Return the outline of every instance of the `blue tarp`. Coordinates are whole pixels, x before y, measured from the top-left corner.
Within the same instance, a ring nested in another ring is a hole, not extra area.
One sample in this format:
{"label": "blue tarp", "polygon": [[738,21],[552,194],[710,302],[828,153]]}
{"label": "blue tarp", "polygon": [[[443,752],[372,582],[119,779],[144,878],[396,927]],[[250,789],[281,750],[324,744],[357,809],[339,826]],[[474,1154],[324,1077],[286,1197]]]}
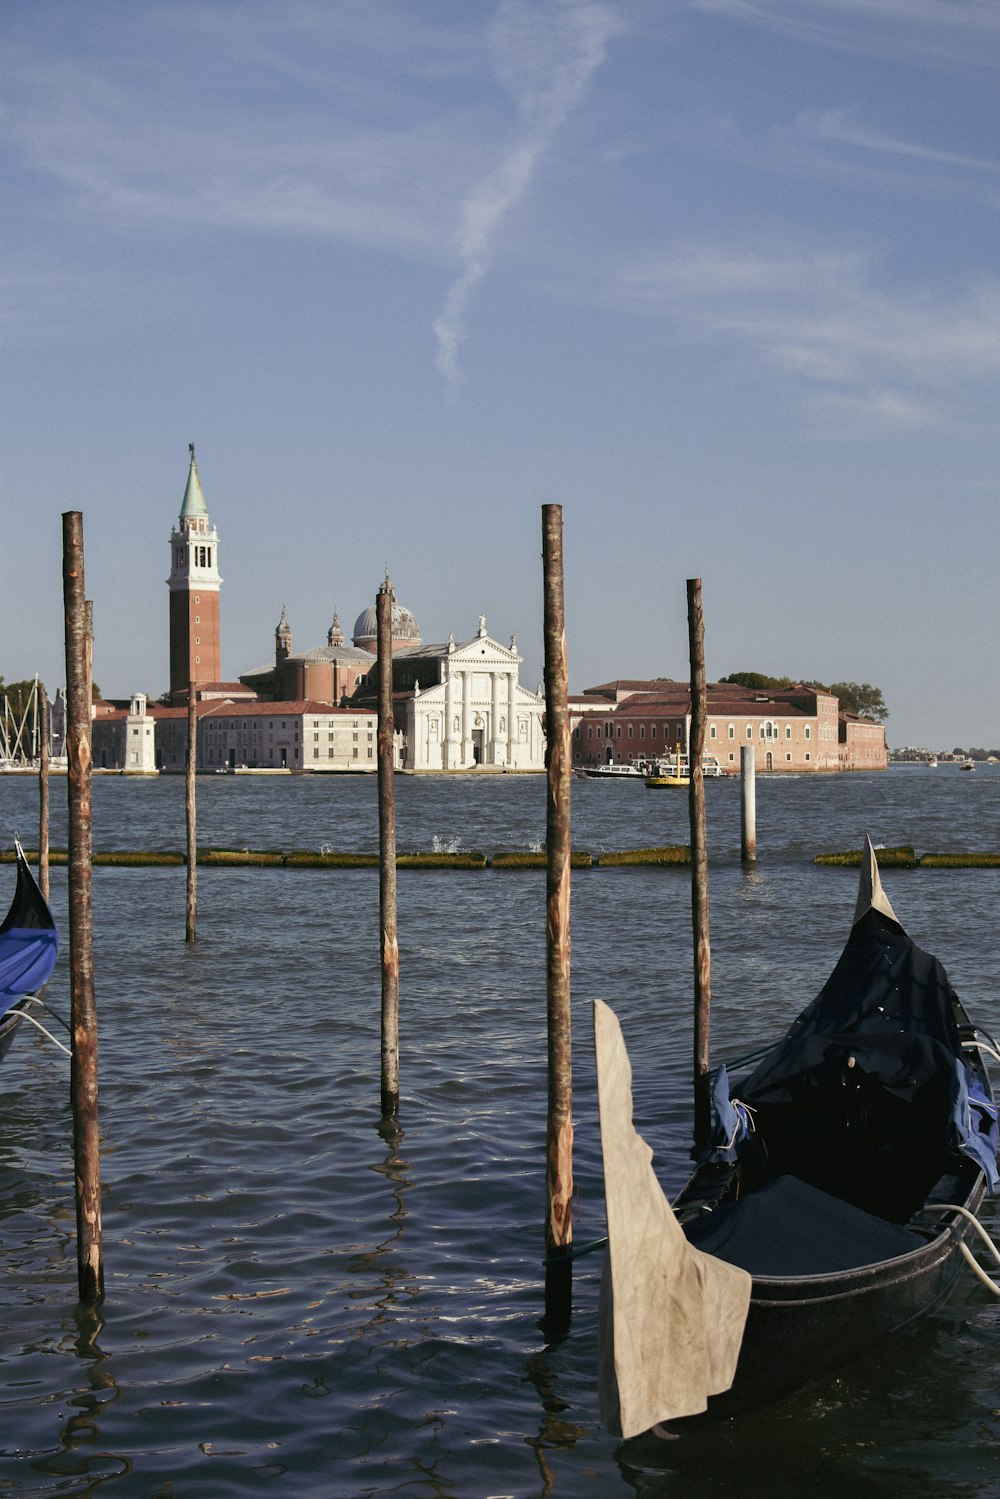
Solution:
{"label": "blue tarp", "polygon": [[57,958],[58,938],[55,928],[12,928],[0,934],[0,1015],[10,1008],[18,999],[39,989],[50,977]]}
{"label": "blue tarp", "polygon": [[1000,1143],[1000,1129],[997,1106],[987,1095],[979,1080],[972,1075],[964,1064],[956,1059],[953,1082],[951,1126],[959,1151],[973,1159],[985,1171],[991,1193],[1000,1189],[1000,1175],[997,1164],[997,1154]]}

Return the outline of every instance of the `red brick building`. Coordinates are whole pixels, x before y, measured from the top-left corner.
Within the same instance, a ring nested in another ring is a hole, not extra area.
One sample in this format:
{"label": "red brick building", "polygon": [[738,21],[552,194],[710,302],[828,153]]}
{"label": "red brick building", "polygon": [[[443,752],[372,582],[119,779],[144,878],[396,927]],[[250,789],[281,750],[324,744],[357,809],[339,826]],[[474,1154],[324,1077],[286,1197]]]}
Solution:
{"label": "red brick building", "polygon": [[[800,685],[785,689],[756,690],[723,683],[708,684],[705,756],[717,758],[723,771],[739,772],[741,746],[753,744],[757,771],[814,771],[887,769],[888,755],[883,726],[840,711],[837,699],[829,692]],[[690,735],[690,688],[686,682],[618,680],[590,689],[574,704],[572,736],[574,766],[584,767],[605,764],[652,764],[680,753],[686,760]]]}

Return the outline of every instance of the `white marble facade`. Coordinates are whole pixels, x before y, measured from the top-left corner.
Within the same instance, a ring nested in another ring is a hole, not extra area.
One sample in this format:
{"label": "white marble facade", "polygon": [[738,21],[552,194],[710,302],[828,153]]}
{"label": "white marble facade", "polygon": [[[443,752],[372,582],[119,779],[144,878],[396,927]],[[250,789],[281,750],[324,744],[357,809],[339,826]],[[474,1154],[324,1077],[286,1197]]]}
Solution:
{"label": "white marble facade", "polygon": [[507,648],[488,635],[482,615],[476,637],[458,646],[451,638],[439,657],[439,682],[424,688],[416,687],[406,703],[406,736],[405,769],[419,771],[469,769],[479,765],[526,771],[544,770],[545,746],[543,727],[544,697],[519,685],[520,658],[514,637]]}

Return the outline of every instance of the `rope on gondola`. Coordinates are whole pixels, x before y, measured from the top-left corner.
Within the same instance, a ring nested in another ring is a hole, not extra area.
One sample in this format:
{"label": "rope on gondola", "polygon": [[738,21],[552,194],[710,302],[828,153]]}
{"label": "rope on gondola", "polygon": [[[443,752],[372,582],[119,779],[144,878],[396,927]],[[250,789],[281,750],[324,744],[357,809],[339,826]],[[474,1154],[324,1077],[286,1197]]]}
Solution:
{"label": "rope on gondola", "polygon": [[[72,1057],[72,1051],[57,1038],[34,1016],[25,1008],[20,1011],[21,1018],[28,1021],[40,1031],[43,1035],[68,1056]],[[53,1013],[43,1006],[49,1014]],[[53,1018],[60,1019],[61,1017],[56,1016]]]}
{"label": "rope on gondola", "polygon": [[[933,1204],[927,1203],[924,1211],[951,1212],[959,1214],[971,1224],[989,1249],[994,1258],[1000,1263],[1000,1250],[983,1226],[971,1211],[959,1205],[945,1203]],[[978,1263],[972,1253],[964,1242],[960,1242],[958,1246],[970,1267],[985,1286],[1000,1299],[1000,1287]]]}

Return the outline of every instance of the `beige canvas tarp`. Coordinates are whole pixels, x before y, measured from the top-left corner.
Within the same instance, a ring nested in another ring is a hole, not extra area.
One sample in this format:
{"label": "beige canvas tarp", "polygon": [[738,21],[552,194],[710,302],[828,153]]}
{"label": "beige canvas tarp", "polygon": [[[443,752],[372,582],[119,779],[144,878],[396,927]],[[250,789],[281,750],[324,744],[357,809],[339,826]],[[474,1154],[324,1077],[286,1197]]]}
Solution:
{"label": "beige canvas tarp", "polygon": [[602,1419],[625,1438],[637,1435],[657,1423],[705,1411],[708,1396],[728,1389],[733,1381],[750,1298],[751,1278],[745,1271],[689,1246],[652,1169],[652,1150],[632,1126],[632,1070],[617,1017],[605,1003],[594,1002],[595,1047],[609,1245],[601,1291],[599,1392]]}

